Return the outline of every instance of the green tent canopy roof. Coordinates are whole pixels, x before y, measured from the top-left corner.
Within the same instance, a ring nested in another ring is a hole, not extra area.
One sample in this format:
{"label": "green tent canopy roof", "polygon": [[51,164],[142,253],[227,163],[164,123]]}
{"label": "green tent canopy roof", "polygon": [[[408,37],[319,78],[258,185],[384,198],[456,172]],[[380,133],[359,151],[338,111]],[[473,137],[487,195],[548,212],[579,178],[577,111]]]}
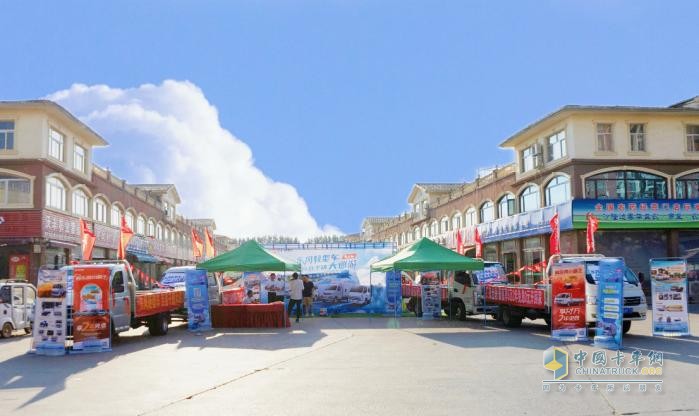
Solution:
{"label": "green tent canopy roof", "polygon": [[234,271],[293,271],[300,272],[301,268],[300,264],[289,261],[267,250],[256,241],[250,240],[235,249],[220,255],[197,265],[198,268],[202,268],[211,272]]}
{"label": "green tent canopy roof", "polygon": [[427,238],[422,239],[403,249],[394,255],[376,262],[371,265],[371,271],[382,272],[393,270],[418,271],[445,270],[483,270],[484,264],[482,260],[466,257],[440,245]]}

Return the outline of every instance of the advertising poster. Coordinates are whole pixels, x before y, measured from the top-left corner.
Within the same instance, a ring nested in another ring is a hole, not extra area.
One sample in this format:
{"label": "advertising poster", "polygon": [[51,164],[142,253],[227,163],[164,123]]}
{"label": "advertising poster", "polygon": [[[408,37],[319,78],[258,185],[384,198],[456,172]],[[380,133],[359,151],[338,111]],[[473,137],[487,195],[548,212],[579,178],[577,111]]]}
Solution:
{"label": "advertising poster", "polygon": [[73,352],[99,352],[111,350],[110,327],[110,269],[98,267],[76,267],[73,271]]}
{"label": "advertising poster", "polygon": [[27,280],[28,276],[29,264],[29,255],[23,254],[13,254],[9,256],[9,278],[12,279],[23,280]]}
{"label": "advertising poster", "polygon": [[67,304],[66,300],[67,288],[67,279],[65,270],[54,270],[43,267],[39,271],[37,282],[37,302],[35,308],[33,343],[32,350],[38,355],[64,355],[67,323]]}
{"label": "advertising poster", "polygon": [[[253,295],[252,296],[255,302],[261,302],[261,299],[267,295],[265,294],[263,295],[264,288],[262,283],[268,279],[263,273],[259,272],[243,272],[243,284],[244,290],[243,297],[247,296],[248,291],[252,291]],[[283,292],[283,282],[279,282],[282,283],[281,287]]]}
{"label": "advertising poster", "polygon": [[400,314],[402,311],[402,290],[401,271],[390,271],[385,274],[386,276],[386,308],[385,313],[390,314]]}
{"label": "advertising poster", "polygon": [[393,243],[330,243],[328,244],[290,244],[270,245],[266,247],[283,257],[301,264],[302,274],[306,274],[314,284],[313,313],[318,315],[325,314],[332,315],[340,313],[368,313],[385,314],[387,309],[386,280],[385,273],[370,273],[370,264],[393,254]]}
{"label": "advertising poster", "polygon": [[623,279],[625,266],[623,260],[619,259],[601,259],[599,262],[599,267],[597,284],[598,288],[597,301],[597,313],[596,334],[594,338],[594,344],[601,347],[613,349],[621,349],[622,344],[623,322]]}
{"label": "advertising poster", "polygon": [[436,272],[426,272],[422,274],[421,295],[422,319],[427,320],[439,319],[441,316],[441,296],[442,292],[439,278],[438,280]]}
{"label": "advertising poster", "polygon": [[186,275],[186,303],[188,315],[188,329],[191,331],[201,331],[210,330],[212,327],[209,307],[207,273],[206,270],[193,269],[195,270],[187,270]]}
{"label": "advertising poster", "polygon": [[689,330],[687,270],[686,259],[650,259],[652,304],[653,336],[685,336],[690,334]]}
{"label": "advertising poster", "polygon": [[551,329],[553,338],[562,341],[575,341],[587,339],[586,312],[585,285],[585,266],[581,263],[560,263],[552,266],[551,283],[552,310]]}

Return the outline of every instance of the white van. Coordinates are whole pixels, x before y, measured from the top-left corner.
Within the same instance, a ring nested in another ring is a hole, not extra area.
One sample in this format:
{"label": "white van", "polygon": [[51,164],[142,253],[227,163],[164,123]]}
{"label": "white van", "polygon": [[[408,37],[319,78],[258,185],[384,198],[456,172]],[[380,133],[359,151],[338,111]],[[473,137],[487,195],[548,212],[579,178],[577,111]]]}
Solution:
{"label": "white van", "polygon": [[37,290],[33,285],[23,280],[0,280],[0,337],[5,338],[9,338],[15,330],[24,330],[27,334],[31,334],[34,316],[34,311],[37,295]]}
{"label": "white van", "polygon": [[[182,290],[185,290],[185,281],[186,271],[191,270],[195,270],[197,266],[181,266],[177,267],[172,267],[166,270],[159,281],[160,285]],[[210,305],[216,305],[221,303],[221,289],[219,280],[212,272],[207,272],[208,289],[209,301]]]}

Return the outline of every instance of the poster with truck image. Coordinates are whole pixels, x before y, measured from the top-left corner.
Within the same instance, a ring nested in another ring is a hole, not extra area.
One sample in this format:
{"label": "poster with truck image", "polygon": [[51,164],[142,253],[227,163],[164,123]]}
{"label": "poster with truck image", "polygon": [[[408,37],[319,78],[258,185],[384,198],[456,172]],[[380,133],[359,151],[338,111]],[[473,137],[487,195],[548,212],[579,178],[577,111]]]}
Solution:
{"label": "poster with truck image", "polygon": [[37,281],[37,299],[35,310],[32,346],[31,351],[39,355],[64,355],[67,324],[67,308],[66,297],[67,275],[65,270],[56,270],[51,266],[44,266],[39,269]]}
{"label": "poster with truck image", "polygon": [[[315,315],[327,314],[332,315],[342,313],[370,313],[385,314],[387,310],[386,279],[385,273],[370,273],[370,264],[393,254],[394,248],[393,243],[329,243],[327,244],[282,244],[266,245],[265,247],[287,259],[298,262],[301,266],[301,274],[306,274],[314,285],[313,304],[312,308]],[[287,278],[291,273],[286,273]]]}
{"label": "poster with truck image", "polygon": [[687,262],[683,259],[650,259],[653,335],[658,336],[686,336],[690,335],[689,325],[688,304]]}
{"label": "poster with truck image", "polygon": [[561,263],[551,266],[551,282],[552,310],[551,329],[553,338],[560,341],[577,341],[587,339],[585,285],[585,266],[581,263]]}
{"label": "poster with truck image", "polygon": [[198,332],[212,329],[209,305],[208,289],[207,274],[206,270],[196,269],[186,271],[185,286],[186,301],[188,316],[188,330]]}
{"label": "poster with truck image", "polygon": [[597,311],[596,334],[594,338],[594,344],[600,347],[619,350],[622,346],[623,320],[623,282],[625,266],[624,261],[620,259],[603,258],[599,261],[599,265],[597,285],[598,290],[597,297]]}
{"label": "poster with truck image", "polygon": [[73,353],[110,351],[111,347],[110,308],[110,279],[111,273],[109,268],[97,267],[75,268],[73,272]]}
{"label": "poster with truck image", "polygon": [[[424,320],[429,320],[440,319],[442,310],[441,303],[441,289],[440,280],[436,277],[438,272],[423,272],[422,276],[423,280],[421,284],[421,296],[422,318]],[[425,276],[431,275],[434,273],[435,278],[425,279]]]}

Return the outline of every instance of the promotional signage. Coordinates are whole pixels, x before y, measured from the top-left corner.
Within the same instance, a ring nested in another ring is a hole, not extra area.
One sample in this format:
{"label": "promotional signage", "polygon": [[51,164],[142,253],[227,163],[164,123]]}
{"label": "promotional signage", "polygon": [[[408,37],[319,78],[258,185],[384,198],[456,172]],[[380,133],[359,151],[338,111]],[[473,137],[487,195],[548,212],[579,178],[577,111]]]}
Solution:
{"label": "promotional signage", "polygon": [[212,329],[209,307],[208,290],[208,286],[206,270],[196,269],[186,271],[186,303],[188,314],[188,329],[191,331],[202,331]]}
{"label": "promotional signage", "polygon": [[39,271],[37,282],[37,302],[35,308],[33,343],[33,351],[40,355],[64,355],[67,323],[67,304],[66,300],[67,288],[67,279],[66,272],[62,270],[53,270],[43,266]]}
{"label": "promotional signage", "polygon": [[550,233],[551,230],[549,222],[557,211],[559,215],[559,223],[561,231],[569,230],[573,228],[572,207],[571,201],[562,204],[543,208],[529,212],[514,215],[481,224],[478,226],[483,243],[487,243],[524,237]]}
{"label": "promotional signage", "polygon": [[23,254],[13,254],[9,256],[9,279],[27,280],[28,276],[29,262],[29,255]]}
{"label": "promotional signage", "polygon": [[[244,292],[243,296],[246,297],[248,292],[252,290],[252,297],[255,302],[262,302],[262,298],[266,297],[267,295],[262,293],[267,290],[265,289],[265,285],[262,284],[263,280],[269,280],[263,273],[255,272],[246,272],[242,275],[244,286]],[[283,290],[277,292],[280,296],[284,290]],[[281,283],[283,288],[283,282],[278,282]]]}
{"label": "promotional signage", "polygon": [[386,273],[386,308],[385,313],[390,314],[398,314],[402,312],[402,290],[401,271],[390,271]]}
{"label": "promotional signage", "polygon": [[110,308],[110,269],[98,267],[80,267],[73,270],[73,352],[94,352],[109,351],[111,347]]}
{"label": "promotional signage", "polygon": [[486,300],[490,302],[511,304],[509,305],[538,309],[543,309],[545,306],[545,293],[543,289],[501,286],[495,285],[486,285]]}
{"label": "promotional signage", "polygon": [[553,338],[562,341],[575,341],[587,339],[585,286],[585,266],[580,263],[560,263],[552,265],[551,284],[552,310],[551,329]]}
{"label": "promotional signage", "polygon": [[[372,313],[383,314],[387,311],[386,278],[384,273],[370,273],[370,264],[393,254],[393,243],[333,243],[331,244],[287,244],[265,246],[285,258],[298,262],[301,266],[302,274],[308,275],[315,287],[313,298],[313,313],[320,314],[323,310],[326,314],[351,313]],[[268,287],[271,283],[267,282],[263,287]],[[272,292],[271,287],[266,290]]]}
{"label": "promotional signage", "polygon": [[651,259],[650,264],[652,304],[653,335],[670,336],[684,336],[689,335],[687,268],[686,259]]}
{"label": "promotional signage", "polygon": [[599,221],[599,229],[606,229],[683,228],[699,228],[699,203],[695,200],[612,200],[577,199],[573,201],[573,224],[576,229],[585,229],[587,224],[587,214],[592,213]]}
{"label": "promotional signage", "polygon": [[441,289],[438,278],[421,284],[422,320],[431,320],[440,318],[441,314]]}
{"label": "promotional signage", "polygon": [[625,266],[624,261],[620,259],[600,259],[597,281],[598,292],[597,295],[597,313],[596,334],[594,338],[594,344],[601,347],[613,349],[621,349],[622,343],[623,321],[623,281]]}

